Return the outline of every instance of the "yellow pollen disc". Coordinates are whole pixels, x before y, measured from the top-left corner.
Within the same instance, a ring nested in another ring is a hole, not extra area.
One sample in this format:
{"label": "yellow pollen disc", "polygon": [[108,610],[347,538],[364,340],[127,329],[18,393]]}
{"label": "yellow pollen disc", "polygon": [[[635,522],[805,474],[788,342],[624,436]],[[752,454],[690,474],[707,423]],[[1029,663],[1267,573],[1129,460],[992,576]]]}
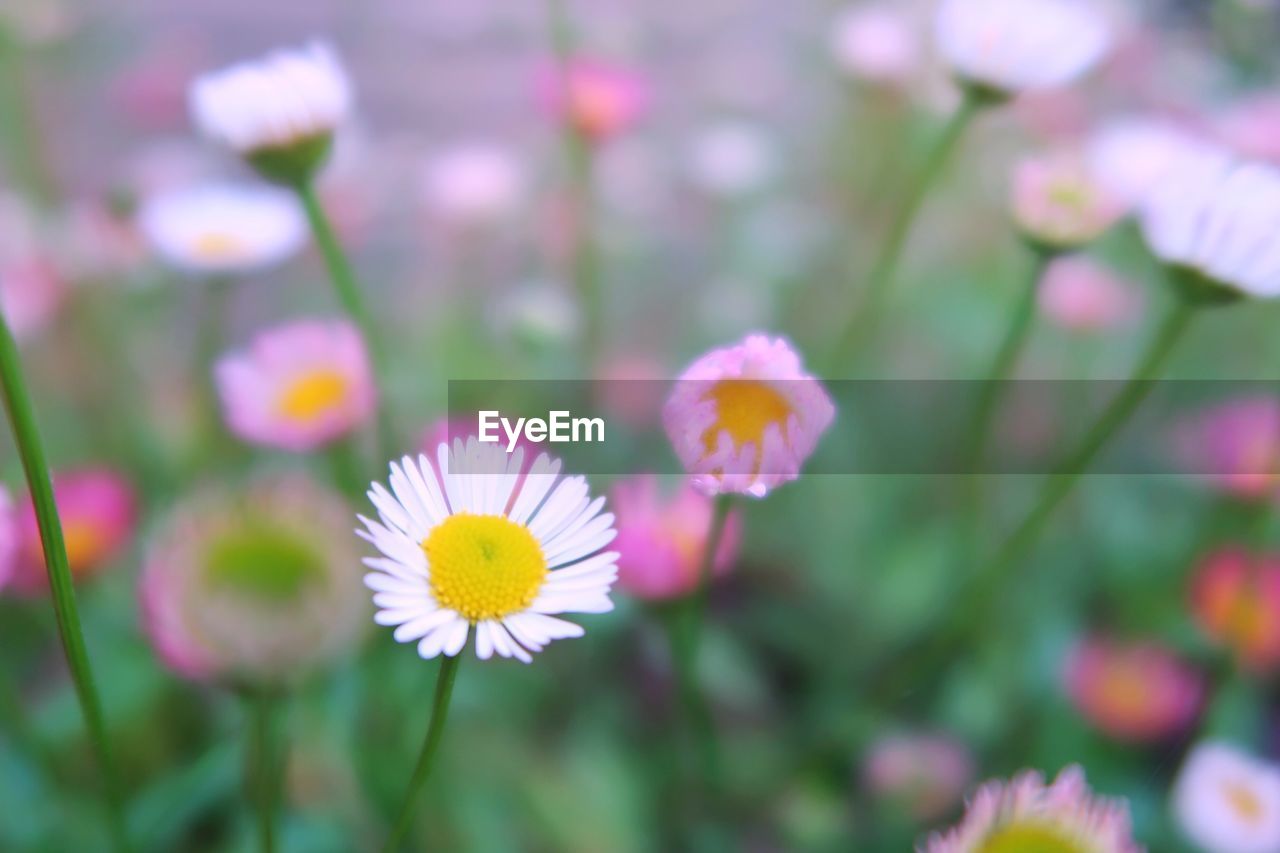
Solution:
{"label": "yellow pollen disc", "polygon": [[1078,184],[1072,183],[1060,183],[1053,186],[1049,191],[1049,197],[1057,206],[1074,210],[1078,212],[1088,206],[1092,199],[1087,190]]}
{"label": "yellow pollen disc", "polygon": [[1223,792],[1228,804],[1245,823],[1252,825],[1260,824],[1265,815],[1265,807],[1258,795],[1244,784],[1233,782],[1226,782]]}
{"label": "yellow pollen disc", "polygon": [[1078,841],[1071,838],[1063,831],[1051,825],[1032,823],[1013,823],[997,830],[989,836],[976,848],[975,853],[1088,853],[1086,847]]}
{"label": "yellow pollen disc", "polygon": [[97,560],[102,553],[105,545],[103,532],[97,524],[86,520],[67,519],[63,525],[63,534],[69,566],[73,572],[80,572]]}
{"label": "yellow pollen disc", "polygon": [[463,514],[453,515],[430,531],[422,546],[428,560],[432,595],[441,606],[455,611],[473,623],[500,618],[529,608],[542,587],[548,571],[540,543],[526,527],[503,516]]}
{"label": "yellow pollen disc", "polygon": [[716,420],[702,437],[708,452],[715,450],[720,432],[727,431],[737,448],[749,443],[754,445],[758,459],[762,450],[763,438],[768,427],[776,423],[785,438],[786,423],[793,411],[784,397],[767,383],[756,380],[725,380],[715,384],[706,396],[716,403]]}
{"label": "yellow pollen disc", "polygon": [[326,412],[341,403],[346,397],[348,390],[348,380],[338,372],[330,370],[317,370],[302,375],[291,382],[286,388],[279,402],[279,410],[284,416],[296,421],[307,422]]}
{"label": "yellow pollen disc", "polygon": [[224,232],[211,231],[197,235],[191,243],[191,251],[197,258],[208,261],[223,261],[234,260],[244,257],[248,252],[248,246],[237,236]]}

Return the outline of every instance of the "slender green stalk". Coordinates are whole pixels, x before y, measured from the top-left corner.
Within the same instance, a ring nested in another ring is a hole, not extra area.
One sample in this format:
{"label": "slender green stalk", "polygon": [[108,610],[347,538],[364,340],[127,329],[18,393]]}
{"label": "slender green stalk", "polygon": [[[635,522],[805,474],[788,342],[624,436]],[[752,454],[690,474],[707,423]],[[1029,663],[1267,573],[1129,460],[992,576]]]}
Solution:
{"label": "slender green stalk", "polygon": [[247,790],[256,815],[259,848],[262,853],[273,853],[276,849],[276,820],[280,798],[282,750],[278,741],[277,708],[278,698],[264,689],[245,697],[249,715],[245,761]]}
{"label": "slender green stalk", "polygon": [[721,494],[714,500],[712,517],[699,567],[698,584],[691,599],[689,608],[691,629],[685,653],[692,658],[696,656],[702,625],[704,621],[711,584],[715,558],[725,531],[732,506],[732,497],[727,494]]}
{"label": "slender green stalk", "polygon": [[872,332],[885,299],[894,281],[895,273],[908,237],[929,191],[943,172],[968,128],[980,112],[992,102],[992,95],[977,89],[967,88],[961,101],[928,153],[921,169],[903,197],[903,201],[891,223],[861,296],[838,338],[833,354],[833,368],[844,367]]}
{"label": "slender green stalk", "polygon": [[431,715],[426,736],[403,801],[399,814],[392,831],[383,847],[383,853],[395,853],[410,829],[415,811],[415,801],[430,774],[442,737],[447,717],[454,684],[460,660],[460,656],[443,656],[437,680]]}
{"label": "slender green stalk", "polygon": [[0,311],[0,380],[6,409],[32,498],[45,559],[52,601],[61,641],[85,722],[88,736],[102,775],[110,834],[115,850],[126,851],[131,849],[124,829],[122,800],[117,772],[102,713],[100,701],[84,639],[58,511],[55,501],[45,452],[21,366],[20,357],[6,317]]}
{"label": "slender green stalk", "polygon": [[0,23],[0,133],[4,134],[8,157],[15,176],[31,199],[47,208],[56,202],[58,192],[51,168],[45,158],[45,149],[36,115],[30,100],[20,40]]}

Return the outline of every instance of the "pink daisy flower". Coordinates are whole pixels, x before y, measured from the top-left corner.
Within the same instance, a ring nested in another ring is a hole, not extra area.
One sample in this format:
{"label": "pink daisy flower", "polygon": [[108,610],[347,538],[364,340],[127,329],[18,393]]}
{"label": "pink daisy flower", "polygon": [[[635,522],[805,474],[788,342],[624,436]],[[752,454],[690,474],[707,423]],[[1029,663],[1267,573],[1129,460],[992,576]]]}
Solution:
{"label": "pink daisy flower", "polygon": [[821,383],[803,370],[800,358],[785,340],[753,333],[735,346],[714,350],[695,361],[681,376],[663,410],[665,428],[683,465],[693,476],[694,485],[709,494],[736,492],[762,497],[774,487],[797,478],[801,467],[834,417],[834,407]]}
{"label": "pink daisy flower", "polygon": [[1194,617],[1201,630],[1214,641],[1230,649],[1246,668],[1255,671],[1272,671],[1280,665],[1280,558],[1273,555],[1254,557],[1242,549],[1232,548],[1212,554],[1203,561],[1196,574],[1191,593],[1191,604]]}
{"label": "pink daisy flower", "polygon": [[319,448],[356,430],[371,418],[376,408],[376,395],[368,353],[358,330],[347,321],[302,320],[261,332],[245,350],[224,355],[215,366],[215,378],[227,423],[232,432],[248,442],[300,452]]}
{"label": "pink daisy flower", "polygon": [[1079,248],[1100,237],[1123,216],[1125,209],[1093,178],[1082,158],[1070,153],[1064,152],[1022,160],[1014,170],[1011,198],[1012,213],[1017,226],[1029,240],[1055,250],[1067,250]]}
{"label": "pink daisy flower", "polygon": [[[137,504],[134,490],[122,476],[106,468],[86,468],[56,474],[53,479],[54,493],[61,520],[69,566],[74,577],[78,580],[88,577],[109,563],[121,553],[132,538],[137,520]],[[44,553],[32,501],[28,495],[17,507],[15,515],[17,541],[12,586],[18,594],[31,595],[40,594],[48,589]]]}
{"label": "pink daisy flower", "polygon": [[1203,684],[1198,674],[1164,647],[1149,643],[1121,644],[1093,637],[1079,646],[1070,657],[1065,674],[1066,689],[1074,705],[1085,718],[1112,738],[1127,742],[1149,742],[1162,740],[1184,731],[1200,711],[1203,695]]}
{"label": "pink daisy flower", "polygon": [[579,58],[570,62],[566,68],[550,70],[544,78],[543,97],[549,111],[593,143],[605,142],[621,134],[637,123],[647,108],[650,96],[648,84],[642,76],[626,68],[598,60]]}
{"label": "pink daisy flower", "polygon": [[1054,261],[1047,270],[1038,290],[1038,302],[1041,313],[1055,325],[1072,332],[1099,332],[1118,328],[1135,320],[1142,310],[1141,296],[1133,284],[1105,266],[1085,256],[1067,256]]}
{"label": "pink daisy flower", "polygon": [[[685,482],[674,495],[661,495],[657,476],[641,475],[620,482],[613,487],[612,498],[618,521],[618,536],[614,547],[620,552],[618,586],[636,597],[649,600],[666,600],[691,594],[699,584],[699,573],[713,514],[712,500]],[[713,575],[726,575],[736,561],[741,531],[740,517],[735,512],[728,517],[712,568]]]}
{"label": "pink daisy flower", "polygon": [[1051,785],[1046,786],[1041,773],[1025,772],[1009,782],[997,781],[985,784],[972,800],[961,824],[946,834],[934,834],[920,849],[921,853],[996,853],[1037,850],[1071,853],[1142,853],[1143,848],[1134,841],[1127,803],[1122,800],[1110,800],[1094,796],[1086,784],[1084,772],[1077,766],[1063,771]]}

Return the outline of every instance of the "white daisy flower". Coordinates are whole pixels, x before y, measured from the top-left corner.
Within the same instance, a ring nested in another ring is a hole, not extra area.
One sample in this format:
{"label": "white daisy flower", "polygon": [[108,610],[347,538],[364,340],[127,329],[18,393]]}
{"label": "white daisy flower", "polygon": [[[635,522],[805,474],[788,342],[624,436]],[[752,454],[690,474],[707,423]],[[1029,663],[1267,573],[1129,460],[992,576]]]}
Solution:
{"label": "white daisy flower", "polygon": [[1084,74],[1104,56],[1112,41],[1106,17],[1086,0],[944,0],[936,20],[935,37],[944,60],[964,82],[1005,95],[1066,85]]}
{"label": "white daisy flower", "polygon": [[190,105],[193,117],[201,132],[235,150],[273,179],[289,182],[309,178],[328,153],[334,132],[348,118],[353,102],[352,88],[346,74],[331,47],[315,41],[303,49],[276,51],[259,60],[240,64],[196,78],[190,90]]}
{"label": "white daisy flower", "polygon": [[1146,240],[1155,255],[1169,265],[1190,273],[1198,294],[1219,302],[1243,295],[1263,297],[1280,296],[1280,242],[1274,238],[1280,227],[1280,171],[1261,164],[1232,162],[1228,157],[1199,157],[1184,163],[1181,172],[1148,197],[1139,215]]}
{"label": "white daisy flower", "polygon": [[1173,811],[1184,832],[1199,848],[1209,853],[1274,853],[1280,849],[1280,766],[1261,761],[1232,746],[1221,743],[1205,743],[1193,750],[1180,774],[1173,793]]}
{"label": "white daisy flower", "polygon": [[161,192],[145,200],[138,213],[137,224],[145,240],[162,260],[178,270],[201,276],[243,275],[279,264],[297,253],[306,241],[307,225],[299,204],[289,193],[269,187],[231,184],[207,184],[194,187]]}
{"label": "white daisy flower", "polygon": [[591,498],[586,480],[580,476],[558,479],[561,463],[543,454],[524,472],[522,449],[508,456],[500,446],[471,439],[438,446],[436,467],[425,455],[390,464],[390,491],[376,482],[367,494],[379,513],[376,521],[360,516],[366,530],[356,531],[383,554],[363,561],[373,571],[364,578],[377,608],[376,623],[395,627],[397,642],[417,642],[420,657],[457,656],[474,628],[477,657],[488,660],[494,653],[526,662],[552,640],[582,636],[582,627],[555,617],[563,613],[601,613],[611,611],[610,589],[617,575],[618,553],[600,551],[615,538],[614,514],[602,513],[605,497]]}

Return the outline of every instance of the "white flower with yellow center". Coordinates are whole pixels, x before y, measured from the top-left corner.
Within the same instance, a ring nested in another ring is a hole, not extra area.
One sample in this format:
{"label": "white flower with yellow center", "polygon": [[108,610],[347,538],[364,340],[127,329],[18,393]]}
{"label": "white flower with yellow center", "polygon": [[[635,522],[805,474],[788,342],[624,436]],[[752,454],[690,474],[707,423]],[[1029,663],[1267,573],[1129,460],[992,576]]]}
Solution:
{"label": "white flower with yellow center", "polygon": [[1185,834],[1205,853],[1273,853],[1280,850],[1280,766],[1260,760],[1232,746],[1221,743],[1205,743],[1193,749],[1180,775],[1173,792],[1173,811]]}
{"label": "white flower with yellow center", "polygon": [[1110,46],[1111,37],[1107,18],[1088,0],[943,0],[936,22],[935,37],[943,58],[961,81],[1005,96],[1069,84],[1099,62]]}
{"label": "white flower with yellow center", "polygon": [[269,187],[231,184],[206,184],[188,188],[161,192],[145,200],[138,213],[137,224],[146,242],[165,263],[185,273],[208,277],[244,275],[282,263],[300,250],[306,240],[307,224],[299,206],[289,193]]}
{"label": "white flower with yellow center", "polygon": [[383,554],[363,561],[372,571],[364,581],[374,593],[377,624],[397,626],[393,637],[399,642],[416,642],[420,657],[457,656],[474,628],[477,657],[487,660],[494,654],[527,662],[553,640],[583,635],[581,626],[555,617],[563,613],[603,613],[613,609],[609,594],[617,574],[617,552],[600,552],[615,538],[614,515],[602,512],[605,497],[592,500],[584,477],[559,478],[561,462],[541,454],[525,472],[521,448],[508,456],[499,444],[482,444],[473,438],[438,446],[436,467],[425,455],[390,464],[390,491],[376,482],[367,494],[379,513],[377,521],[361,516],[365,529],[357,532]]}
{"label": "white flower with yellow center", "polygon": [[232,148],[271,179],[293,184],[310,179],[329,153],[334,132],[348,118],[353,102],[352,86],[334,52],[323,42],[314,42],[302,49],[277,51],[257,61],[243,63],[199,77],[191,87],[190,102],[193,118],[203,134]]}

